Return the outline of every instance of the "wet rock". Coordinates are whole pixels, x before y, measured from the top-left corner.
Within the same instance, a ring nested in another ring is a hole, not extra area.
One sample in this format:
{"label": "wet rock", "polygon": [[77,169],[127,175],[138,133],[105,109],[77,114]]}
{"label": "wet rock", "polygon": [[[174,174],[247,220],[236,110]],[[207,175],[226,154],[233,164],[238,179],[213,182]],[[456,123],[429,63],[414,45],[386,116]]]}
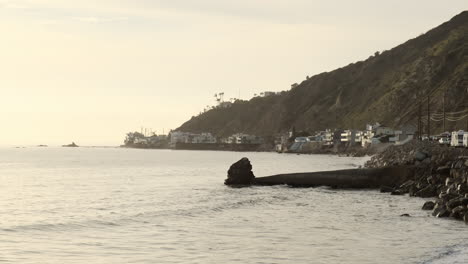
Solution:
{"label": "wet rock", "polygon": [[433,197],[437,196],[437,190],[435,186],[431,185],[428,186],[422,189],[415,193],[415,196],[425,198]]}
{"label": "wet rock", "polygon": [[390,193],[394,191],[394,188],[393,187],[385,186],[381,186],[380,188],[380,192],[383,193],[387,193],[391,192]]}
{"label": "wet rock", "polygon": [[461,205],[462,205],[463,198],[456,198],[449,200],[446,204],[446,205],[448,209],[452,209]]}
{"label": "wet rock", "polygon": [[433,210],[435,206],[435,203],[431,201],[426,201],[428,202],[425,202],[422,208],[422,210]]}
{"label": "wet rock", "polygon": [[400,189],[396,190],[395,190],[391,192],[391,195],[404,195],[406,192]]}
{"label": "wet rock", "polygon": [[454,182],[452,178],[447,177],[445,181],[445,185],[448,186],[449,186]]}
{"label": "wet rock", "polygon": [[462,206],[458,206],[452,209],[451,212],[450,216],[456,219],[460,219],[459,220],[463,219],[465,214],[468,210],[466,206],[460,205]]}
{"label": "wet rock", "polygon": [[231,166],[228,171],[228,177],[225,181],[225,185],[250,185],[254,182],[255,177],[252,171],[252,166],[248,158],[242,158],[242,159],[235,163],[231,165]]}
{"label": "wet rock", "polygon": [[447,208],[444,206],[437,207],[436,205],[432,214],[432,215],[439,218],[445,217],[449,217],[451,213],[451,211]]}

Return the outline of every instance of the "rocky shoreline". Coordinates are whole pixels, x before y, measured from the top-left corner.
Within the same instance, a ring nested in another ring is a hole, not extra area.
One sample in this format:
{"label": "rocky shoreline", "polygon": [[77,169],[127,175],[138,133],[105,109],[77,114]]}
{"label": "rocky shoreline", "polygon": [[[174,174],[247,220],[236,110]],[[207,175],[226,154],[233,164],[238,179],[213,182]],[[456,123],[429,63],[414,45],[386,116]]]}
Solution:
{"label": "rocky shoreline", "polygon": [[255,185],[271,185],[284,184],[300,187],[331,186],[337,188],[380,188],[380,192],[385,192],[395,195],[408,195],[412,197],[433,198],[432,202],[428,201],[422,206],[422,210],[432,210],[432,215],[436,217],[449,217],[468,222],[468,148],[454,148],[427,141],[423,142],[414,141],[402,146],[390,146],[370,159],[362,169],[319,172],[282,174],[257,178],[253,175],[251,162],[246,157],[233,164],[228,171],[228,177],[225,181],[226,185],[233,187],[241,187]]}
{"label": "rocky shoreline", "polygon": [[449,217],[460,220],[464,220],[468,224],[468,149],[464,148],[454,148],[440,145],[433,142],[422,142],[414,141],[402,146],[393,146],[374,156],[365,165],[366,168],[380,168],[390,166],[414,166],[414,175],[402,184],[397,186],[381,186],[381,192],[388,192],[394,195],[403,195],[407,194],[412,197],[433,198],[433,201],[426,202],[422,207],[423,210],[432,210],[432,215],[436,217]]}

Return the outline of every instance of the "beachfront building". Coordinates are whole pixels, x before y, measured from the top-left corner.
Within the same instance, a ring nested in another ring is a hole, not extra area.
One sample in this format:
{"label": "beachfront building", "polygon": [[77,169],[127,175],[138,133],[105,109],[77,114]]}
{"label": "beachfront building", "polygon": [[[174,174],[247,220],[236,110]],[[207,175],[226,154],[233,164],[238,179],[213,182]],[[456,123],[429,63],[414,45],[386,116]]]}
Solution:
{"label": "beachfront building", "polygon": [[374,132],[375,130],[375,136],[390,136],[395,135],[395,130],[389,127],[380,125],[381,126],[375,127]]}
{"label": "beachfront building", "polygon": [[241,133],[238,133],[233,135],[228,138],[227,143],[232,144],[262,144],[264,139],[258,136],[245,134]]}
{"label": "beachfront building", "polygon": [[303,143],[308,142],[310,141],[308,137],[296,137],[294,141],[294,142]]}
{"label": "beachfront building", "polygon": [[460,131],[456,131],[452,132],[451,141],[451,146],[454,147],[462,147],[463,145],[464,137],[468,132],[464,132],[463,130],[458,130]]}
{"label": "beachfront building", "polygon": [[[362,132],[361,141],[361,143],[362,147],[366,147],[372,144],[372,139],[375,135],[375,132],[378,127],[380,127],[380,124],[378,123],[374,123],[376,124],[367,124],[366,126],[366,130]],[[378,142],[380,142],[379,140]]]}
{"label": "beachfront building", "polygon": [[170,133],[170,145],[175,147],[176,143],[189,143],[189,138],[191,133],[183,132],[179,131],[175,131]]}
{"label": "beachfront building", "polygon": [[203,133],[199,134],[193,134],[191,137],[190,143],[195,144],[199,144],[203,143],[208,144],[213,144],[217,143],[217,139],[210,133]]}
{"label": "beachfront building", "polygon": [[326,129],[326,130],[323,135],[323,139],[324,145],[333,145],[334,135],[334,134],[330,129]]}
{"label": "beachfront building", "polygon": [[363,131],[356,131],[355,139],[355,143],[360,145],[362,144],[363,134],[364,134]]}
{"label": "beachfront building", "polygon": [[341,142],[346,143],[350,145],[352,145],[357,144],[355,143],[361,144],[362,138],[362,133],[363,132],[354,130],[346,129],[348,130],[344,130],[341,134]]}
{"label": "beachfront building", "polygon": [[415,138],[416,129],[415,126],[411,125],[408,125],[401,127],[400,130],[395,130],[394,132],[394,136],[390,137],[390,141],[391,143],[395,143],[397,145],[401,145],[405,144],[409,142]]}
{"label": "beachfront building", "polygon": [[204,133],[198,134],[186,132],[176,131],[170,133],[170,144],[173,148],[177,143],[197,144],[206,143],[213,144],[217,142],[216,138],[210,133]]}

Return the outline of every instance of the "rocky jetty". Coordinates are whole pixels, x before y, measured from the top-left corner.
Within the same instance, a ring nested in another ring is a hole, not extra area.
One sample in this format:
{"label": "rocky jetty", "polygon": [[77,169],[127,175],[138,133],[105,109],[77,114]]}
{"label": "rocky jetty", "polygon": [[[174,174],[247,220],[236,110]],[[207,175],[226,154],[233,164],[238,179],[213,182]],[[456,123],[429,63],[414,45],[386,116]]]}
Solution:
{"label": "rocky jetty", "polygon": [[294,187],[308,187],[327,186],[335,188],[344,188],[363,189],[378,188],[381,186],[397,186],[413,177],[413,166],[399,166],[395,167],[347,169],[343,170],[308,172],[280,174],[262,177],[255,177],[252,171],[252,166],[250,162],[247,158],[243,158],[231,166],[228,171],[228,177],[225,181],[226,186],[241,187],[253,185],[269,186],[276,185],[288,185]]}
{"label": "rocky jetty", "polygon": [[377,168],[391,166],[413,165],[415,169],[413,178],[408,180],[402,184],[397,186],[382,186],[380,191],[398,195],[408,194],[412,196],[426,198],[434,198],[434,201],[428,201],[422,207],[423,210],[433,210],[432,215],[436,217],[451,217],[462,220],[468,223],[468,149],[464,148],[454,148],[446,146],[442,146],[434,142],[419,142],[415,141],[402,146],[393,146],[378,154],[365,164],[367,168]]}

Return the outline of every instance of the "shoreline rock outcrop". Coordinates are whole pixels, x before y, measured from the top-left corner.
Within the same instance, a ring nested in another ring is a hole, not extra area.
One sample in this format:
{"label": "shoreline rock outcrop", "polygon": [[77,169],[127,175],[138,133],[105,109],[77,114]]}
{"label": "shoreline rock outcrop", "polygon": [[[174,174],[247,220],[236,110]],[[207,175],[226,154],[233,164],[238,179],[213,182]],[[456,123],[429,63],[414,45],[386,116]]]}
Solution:
{"label": "shoreline rock outcrop", "polygon": [[302,173],[282,174],[256,178],[252,171],[252,166],[248,158],[243,158],[231,166],[228,171],[228,177],[225,181],[226,185],[237,187],[256,185],[267,185],[286,184],[301,187],[328,186],[342,188],[380,188],[380,192],[386,192],[392,195],[408,195],[413,197],[430,198],[434,200],[423,203],[422,210],[432,210],[432,215],[436,217],[450,217],[460,220],[464,220],[468,225],[468,149],[442,146],[435,142],[424,142],[414,141],[405,145],[399,146],[391,146],[384,151],[372,157],[365,165],[364,169],[343,170],[335,171]]}
{"label": "shoreline rock outcrop", "polygon": [[225,181],[225,185],[234,186],[247,186],[252,184],[255,178],[255,177],[252,171],[252,166],[249,160],[249,159],[244,157],[244,158],[231,165],[228,171],[228,177]]}
{"label": "shoreline rock outcrop", "polygon": [[405,166],[414,165],[415,171],[413,178],[398,186],[385,186],[385,188],[381,188],[381,192],[390,192],[394,195],[398,194],[424,198],[434,198],[434,200],[426,202],[422,207],[423,210],[433,210],[432,215],[436,217],[452,217],[456,219],[463,220],[468,224],[468,149],[464,148],[454,148],[446,146],[442,146],[434,142],[421,142],[415,141],[402,146],[393,146],[378,154],[366,163],[365,167],[370,168],[376,168],[390,166]]}

